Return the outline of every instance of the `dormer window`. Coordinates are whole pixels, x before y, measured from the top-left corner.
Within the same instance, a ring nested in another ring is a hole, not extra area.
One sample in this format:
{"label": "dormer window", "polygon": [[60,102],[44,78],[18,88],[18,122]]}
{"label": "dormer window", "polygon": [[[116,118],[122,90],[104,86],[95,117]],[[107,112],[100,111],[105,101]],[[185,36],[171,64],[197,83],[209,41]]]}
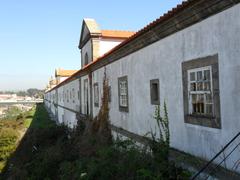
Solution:
{"label": "dormer window", "polygon": [[84,64],[85,65],[87,65],[89,61],[88,62],[89,57],[88,59],[88,55],[89,54],[85,53]]}

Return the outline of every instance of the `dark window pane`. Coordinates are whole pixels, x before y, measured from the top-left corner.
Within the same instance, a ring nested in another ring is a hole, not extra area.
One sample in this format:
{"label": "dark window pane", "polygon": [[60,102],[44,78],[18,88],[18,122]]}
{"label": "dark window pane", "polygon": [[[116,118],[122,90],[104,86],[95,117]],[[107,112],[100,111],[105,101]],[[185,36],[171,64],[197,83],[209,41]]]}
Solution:
{"label": "dark window pane", "polygon": [[196,91],[196,83],[191,83],[190,91],[191,90],[192,91]]}
{"label": "dark window pane", "polygon": [[203,89],[203,84],[204,83],[200,82],[198,83],[197,84],[197,91],[202,91]]}
{"label": "dark window pane", "polygon": [[196,80],[195,77],[195,72],[191,72],[190,75],[190,81],[195,81]]}
{"label": "dark window pane", "polygon": [[159,98],[158,93],[158,84],[157,83],[153,83],[152,86],[152,97],[154,101],[158,101]]}
{"label": "dark window pane", "polygon": [[204,80],[210,80],[210,70],[205,70],[204,73]]}
{"label": "dark window pane", "polygon": [[209,82],[204,82],[204,90],[206,91],[210,91],[211,89],[211,83]]}
{"label": "dark window pane", "polygon": [[197,74],[197,81],[201,81],[202,79],[202,71],[198,71]]}
{"label": "dark window pane", "polygon": [[212,103],[212,94],[206,94],[206,103]]}

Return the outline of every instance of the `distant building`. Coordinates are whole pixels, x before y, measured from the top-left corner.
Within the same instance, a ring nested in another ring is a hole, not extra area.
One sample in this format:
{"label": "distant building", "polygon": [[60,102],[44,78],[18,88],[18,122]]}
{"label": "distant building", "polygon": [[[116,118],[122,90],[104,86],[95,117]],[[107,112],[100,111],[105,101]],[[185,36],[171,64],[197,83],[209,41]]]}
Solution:
{"label": "distant building", "polygon": [[86,66],[90,63],[96,60],[100,57],[105,55],[105,54],[124,41],[134,34],[135,32],[126,31],[106,30],[100,30],[99,26],[94,19],[86,18],[83,20],[82,27],[82,31],[79,44],[79,49],[81,49],[81,64],[83,69]]}
{"label": "distant building", "polygon": [[55,70],[55,75],[56,83],[58,84],[62,82],[71,76],[78,71],[76,70],[70,70],[60,69],[61,68]]}
{"label": "distant building", "polygon": [[5,100],[9,100],[18,98],[17,97],[17,95],[15,94],[0,94],[0,101]]}

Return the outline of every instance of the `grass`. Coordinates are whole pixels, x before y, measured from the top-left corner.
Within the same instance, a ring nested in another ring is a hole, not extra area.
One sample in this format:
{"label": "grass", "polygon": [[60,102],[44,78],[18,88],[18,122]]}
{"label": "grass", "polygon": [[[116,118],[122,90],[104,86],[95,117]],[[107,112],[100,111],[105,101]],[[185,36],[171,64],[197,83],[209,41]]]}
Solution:
{"label": "grass", "polygon": [[[23,133],[25,132],[27,127],[29,127],[30,124],[32,120],[29,115],[33,115],[35,112],[35,108],[27,112],[22,112],[18,110],[17,113],[16,113],[15,108],[10,108],[15,114],[12,116],[10,114],[4,119],[0,120],[0,173],[4,168],[8,160],[8,159],[16,149],[19,142],[21,138]],[[13,118],[11,120],[10,117],[12,117]]]}
{"label": "grass", "polygon": [[1,119],[8,120],[12,120],[16,119],[16,117],[20,115],[22,112],[23,111],[19,108],[14,106],[10,106],[5,112],[5,117]]}

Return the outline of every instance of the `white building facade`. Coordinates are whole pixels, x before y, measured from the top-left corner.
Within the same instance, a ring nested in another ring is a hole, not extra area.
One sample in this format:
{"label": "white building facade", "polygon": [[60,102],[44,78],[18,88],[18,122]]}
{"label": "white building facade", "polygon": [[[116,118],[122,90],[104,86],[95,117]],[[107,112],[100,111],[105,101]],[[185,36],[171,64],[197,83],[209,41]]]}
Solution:
{"label": "white building facade", "polygon": [[[240,82],[240,0],[229,1],[225,0],[219,1],[215,0],[211,1],[205,0],[200,1],[190,0],[177,7],[143,29],[127,38],[103,37],[99,28],[94,20],[84,20],[80,42],[80,47],[82,55],[82,69],[52,89],[46,92],[45,97],[46,106],[60,123],[64,123],[72,128],[77,124],[77,115],[82,114],[94,117],[98,114],[101,104],[103,76],[105,72],[109,81],[111,99],[109,103],[110,109],[110,122],[113,127],[120,128],[142,137],[156,127],[156,123],[153,117],[156,106],[166,103],[169,116],[170,142],[172,148],[209,160],[240,131]],[[226,162],[229,169],[234,165],[234,160],[240,157],[239,153],[234,155]],[[240,168],[235,171],[240,172]]]}

